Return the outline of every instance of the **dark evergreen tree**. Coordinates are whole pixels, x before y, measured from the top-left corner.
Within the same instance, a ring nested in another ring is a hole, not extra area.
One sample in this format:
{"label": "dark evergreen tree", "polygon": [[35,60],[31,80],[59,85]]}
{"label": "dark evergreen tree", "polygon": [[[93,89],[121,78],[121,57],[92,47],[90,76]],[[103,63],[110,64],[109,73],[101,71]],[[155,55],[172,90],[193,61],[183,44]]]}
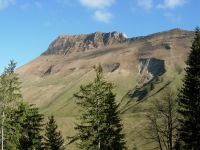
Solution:
{"label": "dark evergreen tree", "polygon": [[39,113],[38,108],[33,106],[34,105],[30,105],[23,103],[22,102],[18,109],[15,113],[15,123],[19,125],[19,129],[20,135],[18,149],[23,150],[38,150],[42,149],[42,133],[41,133],[43,129],[43,115]]}
{"label": "dark evergreen tree", "polygon": [[73,139],[79,139],[78,146],[79,149],[88,150],[119,150],[126,149],[125,143],[124,136],[121,132],[122,132],[122,126],[120,116],[119,118],[118,106],[115,101],[115,95],[112,91],[113,89],[113,85],[104,80],[103,75],[102,67],[100,66],[96,68],[96,77],[93,83],[91,83],[85,86],[81,86],[79,92],[75,96],[77,99],[77,103],[81,108],[81,113],[80,122],[75,129],[79,132]]}
{"label": "dark evergreen tree", "polygon": [[58,130],[58,127],[54,118],[54,116],[52,116],[48,118],[48,121],[46,125],[46,128],[44,140],[44,148],[47,150],[62,150],[66,149],[64,147],[64,140],[62,136],[60,131],[56,131]]}
{"label": "dark evergreen tree", "polygon": [[179,95],[179,112],[182,117],[181,116],[180,122],[179,137],[178,141],[179,147],[184,147],[181,149],[190,150],[200,150],[200,29],[196,28],[195,34],[195,38],[191,48],[191,52],[190,53],[187,61],[186,74],[184,79],[184,83]]}
{"label": "dark evergreen tree", "polygon": [[38,108],[33,107],[23,103],[23,101],[20,89],[20,84],[18,76],[15,72],[16,63],[12,60],[10,63],[3,73],[0,77],[0,110],[1,114],[2,114],[0,118],[1,120],[1,128],[2,128],[1,132],[3,132],[1,137],[1,141],[4,140],[3,144],[4,149],[9,150],[16,150],[20,149],[25,150],[41,149],[42,138],[41,134],[42,128],[43,115],[39,114]]}

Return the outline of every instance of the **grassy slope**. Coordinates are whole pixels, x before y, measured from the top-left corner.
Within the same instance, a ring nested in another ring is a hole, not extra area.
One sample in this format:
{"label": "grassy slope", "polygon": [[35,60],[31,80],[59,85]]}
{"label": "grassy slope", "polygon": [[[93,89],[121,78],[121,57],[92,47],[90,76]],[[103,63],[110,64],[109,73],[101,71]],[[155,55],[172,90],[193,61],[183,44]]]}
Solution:
{"label": "grassy slope", "polygon": [[[106,72],[105,76],[108,80],[114,83],[116,87],[114,91],[117,95],[116,99],[118,103],[122,103],[120,109],[122,113],[121,116],[123,121],[124,127],[124,131],[126,135],[127,145],[130,150],[135,146],[142,150],[150,149],[150,144],[146,145],[147,141],[144,140],[142,136],[144,128],[146,124],[145,113],[149,108],[151,104],[151,100],[160,95],[154,93],[160,93],[160,90],[165,86],[168,81],[173,81],[171,85],[172,86],[178,85],[180,81],[180,75],[174,71],[172,71],[165,74],[161,78],[165,80],[161,81],[154,82],[155,87],[151,92],[150,90],[148,94],[144,99],[144,101],[139,102],[133,99],[124,98],[122,102],[121,101],[123,97],[130,89],[134,88],[137,82],[138,77],[137,77],[135,72],[133,72],[123,78],[117,75],[113,78]],[[71,136],[75,134],[75,132],[73,128],[76,121],[78,117],[78,110],[73,97],[73,94],[77,92],[81,84],[85,84],[92,81],[94,77],[94,71],[87,70],[87,71],[80,72],[77,74],[71,74],[62,78],[58,77],[48,77],[40,81],[34,83],[29,85],[32,86],[26,89],[32,88],[33,85],[43,90],[43,92],[40,92],[44,98],[47,97],[50,92],[47,92],[47,96],[43,94],[44,88],[48,87],[48,84],[50,88],[45,90],[53,90],[53,84],[60,87],[59,92],[55,92],[55,94],[51,95],[51,99],[47,101],[38,101],[36,105],[39,105],[42,112],[46,115],[54,114],[58,122],[59,126],[63,133],[64,137]],[[69,145],[66,149],[75,149],[75,145]],[[39,97],[38,92],[32,94],[35,94]]]}

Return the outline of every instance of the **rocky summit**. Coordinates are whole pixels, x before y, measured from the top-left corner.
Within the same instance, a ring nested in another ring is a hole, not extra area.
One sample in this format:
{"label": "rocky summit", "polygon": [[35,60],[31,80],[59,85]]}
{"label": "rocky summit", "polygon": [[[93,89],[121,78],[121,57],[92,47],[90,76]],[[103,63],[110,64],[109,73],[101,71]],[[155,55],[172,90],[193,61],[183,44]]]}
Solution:
{"label": "rocky summit", "polygon": [[126,41],[127,40],[127,36],[124,34],[120,32],[112,32],[106,33],[100,32],[96,32],[91,34],[73,35],[65,35],[59,36],[56,40],[52,42],[47,50],[42,55],[54,54],[58,54],[65,55],[68,53],[79,52],[81,52],[98,48],[101,48],[110,45],[121,43]]}

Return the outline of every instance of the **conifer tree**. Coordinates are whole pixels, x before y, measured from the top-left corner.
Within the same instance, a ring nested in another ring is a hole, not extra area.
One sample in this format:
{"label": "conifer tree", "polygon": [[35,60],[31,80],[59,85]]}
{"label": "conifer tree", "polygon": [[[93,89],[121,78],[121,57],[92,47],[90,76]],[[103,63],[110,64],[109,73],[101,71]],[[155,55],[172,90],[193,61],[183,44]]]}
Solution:
{"label": "conifer tree", "polygon": [[4,72],[0,77],[0,111],[2,115],[0,116],[2,129],[1,132],[1,147],[2,149],[11,150],[19,150],[17,149],[30,150],[35,149],[40,150],[42,147],[42,138],[41,134],[42,128],[43,115],[39,113],[38,108],[27,105],[29,104],[24,104],[22,100],[22,96],[20,90],[20,84],[19,79],[16,73],[15,72],[16,63],[13,61],[11,61],[7,68],[6,67]]}
{"label": "conifer tree", "polygon": [[186,72],[182,89],[180,90],[179,99],[178,97],[179,103],[179,112],[181,116],[180,123],[180,127],[178,136],[179,136],[178,142],[179,147],[182,147],[182,149],[189,150],[200,150],[200,29],[196,28],[194,41],[191,48],[191,51],[188,58],[187,62],[187,66],[185,70]]}
{"label": "conifer tree", "polygon": [[79,139],[78,146],[79,149],[88,150],[119,150],[126,149],[125,143],[124,136],[121,132],[122,132],[122,126],[120,116],[119,118],[118,106],[115,101],[115,95],[112,91],[113,89],[113,85],[104,80],[103,75],[102,67],[100,66],[96,68],[96,77],[93,83],[80,87],[80,91],[74,96],[77,98],[77,104],[81,107],[81,111],[80,122],[75,128],[79,133],[73,138]]}
{"label": "conifer tree", "polygon": [[38,150],[42,149],[42,140],[43,120],[44,118],[42,114],[40,114],[38,108],[33,105],[29,105],[24,103],[21,103],[21,104],[18,111],[16,111],[15,119],[16,123],[20,125],[20,136],[19,143],[20,141],[18,148],[24,150]]}
{"label": "conifer tree", "polygon": [[44,149],[49,150],[62,150],[66,149],[64,147],[64,140],[62,136],[60,131],[56,131],[58,130],[58,127],[54,118],[54,116],[50,116],[48,119],[48,121],[46,125],[45,135],[44,140]]}
{"label": "conifer tree", "polygon": [[29,132],[28,130],[29,139],[28,141],[33,149],[38,149],[38,150],[42,149],[42,137],[43,139],[42,133],[44,124],[43,123],[44,118],[43,113],[42,115],[39,111],[39,108],[35,107],[34,105],[30,105],[30,115],[27,116],[26,125],[23,127],[27,128],[28,126]]}
{"label": "conifer tree", "polygon": [[19,134],[17,125],[11,120],[13,120],[12,115],[13,117],[13,113],[17,108],[19,104],[22,99],[22,96],[20,90],[20,84],[19,79],[17,75],[14,71],[15,71],[16,63],[12,60],[11,60],[9,65],[8,66],[0,77],[0,108],[1,118],[0,116],[1,122],[1,145],[2,149],[15,150],[19,142]]}

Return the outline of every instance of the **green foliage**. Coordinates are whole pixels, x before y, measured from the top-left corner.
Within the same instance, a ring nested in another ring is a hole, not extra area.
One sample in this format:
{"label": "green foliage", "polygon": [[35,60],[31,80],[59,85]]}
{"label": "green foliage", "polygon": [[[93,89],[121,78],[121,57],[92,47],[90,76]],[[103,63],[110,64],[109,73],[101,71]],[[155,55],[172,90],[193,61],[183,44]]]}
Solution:
{"label": "green foliage", "polygon": [[43,119],[44,119],[42,114],[40,114],[38,108],[33,106],[34,105],[30,105],[22,103],[21,104],[18,109],[15,113],[15,120],[17,125],[18,123],[19,127],[20,137],[19,142],[18,149],[29,150],[35,149],[39,150],[42,149],[42,135]]}
{"label": "green foliage", "polygon": [[[18,76],[14,72],[16,65],[17,64],[13,61],[12,60],[7,68],[6,67],[4,72],[0,77],[0,111],[1,115],[0,120],[1,118],[1,123],[4,133],[3,137],[4,139],[4,147],[9,150],[15,150],[17,146],[19,143],[19,136],[18,127],[13,120],[13,116],[14,112],[17,108],[19,104],[22,99],[22,96],[20,90],[20,84]],[[1,139],[2,141],[2,136]]]}
{"label": "green foliage", "polygon": [[[39,113],[38,108],[23,103],[22,101],[22,97],[20,89],[20,84],[19,79],[17,75],[14,71],[15,71],[16,63],[13,61],[11,61],[7,68],[6,67],[4,72],[0,77],[0,110],[1,114],[2,114],[0,118],[1,120],[1,126],[4,132],[3,137],[4,149],[9,150],[16,150],[20,149],[27,150],[37,149],[37,150],[41,149],[42,145],[41,140],[42,142],[42,136],[41,136],[43,116]],[[1,140],[2,142],[2,138],[1,136]]]}
{"label": "green foliage", "polygon": [[3,74],[1,75],[0,80],[0,103],[1,111],[9,111],[11,107],[12,109],[17,107],[19,103],[22,99],[22,97],[20,89],[20,84],[19,79],[16,73],[14,73],[14,70],[16,66],[16,62],[15,64],[14,61],[11,61],[7,69],[6,67],[5,70]]}
{"label": "green foliage", "polygon": [[56,131],[58,130],[58,127],[54,118],[54,116],[52,116],[48,118],[48,123],[47,121],[46,127],[44,141],[44,149],[49,150],[62,150],[66,149],[64,147],[64,139],[63,139],[60,131]]}
{"label": "green foliage", "polygon": [[106,82],[103,78],[103,72],[101,66],[96,68],[96,77],[93,83],[91,83],[85,86],[81,86],[79,93],[75,94],[75,96],[77,99],[77,104],[82,108],[81,111],[80,123],[75,128],[79,133],[74,137],[80,140],[78,144],[78,149],[91,150],[119,150],[126,149],[125,145],[124,136],[121,132],[122,132],[122,126],[118,111],[118,106],[115,102],[115,96],[112,91],[113,89],[113,84]]}
{"label": "green foliage", "polygon": [[187,149],[199,150],[200,146],[200,116],[199,118],[200,110],[200,58],[200,29],[198,28],[197,27],[195,34],[195,38],[191,48],[191,52],[189,55],[188,61],[187,62],[186,73],[183,86],[180,91],[179,100],[179,112],[182,117],[180,120],[179,139],[178,138],[179,143],[183,148],[184,149],[189,150]]}

